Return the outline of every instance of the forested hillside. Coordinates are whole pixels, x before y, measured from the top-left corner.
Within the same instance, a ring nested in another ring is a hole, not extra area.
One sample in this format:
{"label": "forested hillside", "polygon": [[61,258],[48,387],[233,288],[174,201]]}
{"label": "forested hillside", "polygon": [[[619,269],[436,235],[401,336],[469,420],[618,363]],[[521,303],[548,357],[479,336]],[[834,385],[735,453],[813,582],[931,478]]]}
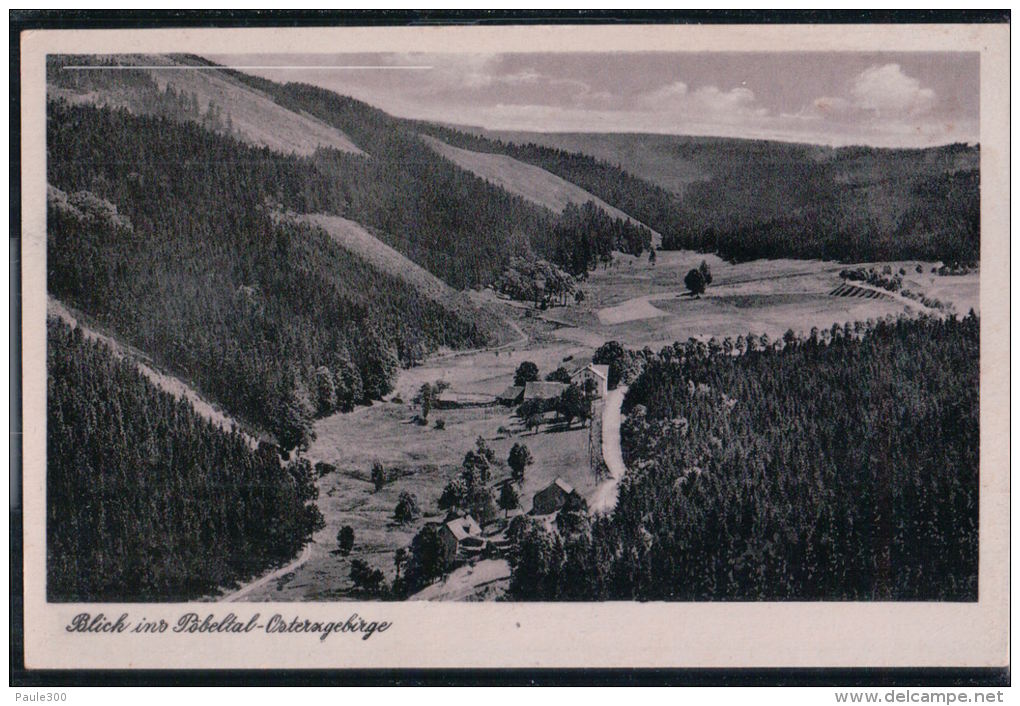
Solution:
{"label": "forested hillside", "polygon": [[225,432],[197,415],[187,403],[157,389],[127,362],[116,359],[104,345],[85,339],[80,332],[53,318],[47,325],[47,598],[52,601],[124,601],[189,600],[258,574],[295,554],[323,521],[313,502],[317,494],[309,462],[301,460],[282,467],[278,455],[268,446],[254,451],[240,434]]}
{"label": "forested hillside", "polygon": [[638,253],[648,246],[648,231],[588,207],[555,214],[488,184],[430,151],[406,124],[358,102],[306,86],[251,82],[292,111],[312,114],[352,135],[371,156],[323,148],[305,157],[248,145],[205,121],[181,121],[194,104],[184,93],[157,90],[150,75],[132,70],[100,73],[116,96],[132,90],[175,106],[152,107],[151,115],[51,101],[48,118],[48,177],[52,187],[49,209],[49,290],[176,372],[239,417],[275,434],[284,450],[303,445],[308,439],[311,419],[386,394],[399,364],[412,364],[439,347],[478,347],[495,338],[498,323],[457,296],[446,302],[424,294],[401,277],[372,266],[316,228],[281,214],[338,214],[371,228],[376,236],[456,287],[493,283],[514,257],[550,259],[576,275],[596,266],[613,248]]}
{"label": "forested hillside", "polygon": [[791,333],[781,350],[753,336],[746,354],[735,356],[699,344],[677,345],[651,357],[627,393],[622,433],[627,470],[613,517],[578,523],[564,534],[528,527],[514,560],[513,592],[518,599],[766,600],[976,600],[978,567],[979,319],[972,314],[962,320],[927,318],[880,323],[869,330],[835,326],[830,335],[800,340]]}
{"label": "forested hillside", "polygon": [[[209,130],[274,148],[273,158],[292,152],[310,157],[300,163],[297,177],[285,179],[271,197],[302,213],[321,212],[344,216],[366,227],[386,243],[456,288],[491,284],[512,257],[545,258],[572,270],[580,262],[595,262],[594,252],[605,248],[632,250],[645,237],[617,236],[621,229],[634,230],[637,226],[616,224],[601,217],[586,224],[589,246],[575,243],[573,220],[563,223],[559,214],[491,184],[438,155],[424,143],[414,122],[395,118],[364,103],[306,84],[281,84],[227,69],[174,73],[174,82],[161,87],[162,77],[143,70],[60,72],[61,63],[89,64],[95,57],[67,57],[51,61],[49,76],[53,95],[73,97],[74,101],[126,107],[133,112],[199,124]],[[152,57],[155,61],[216,66],[196,56]],[[264,123],[273,126],[271,135],[257,129]],[[107,59],[132,64],[131,56]],[[228,107],[209,101],[218,96]],[[307,134],[303,143],[295,131]]]}
{"label": "forested hillside", "polygon": [[286,450],[307,441],[311,418],[387,394],[399,363],[412,363],[434,348],[476,346],[487,342],[489,324],[479,315],[470,319],[343,249],[318,228],[279,217],[278,205],[300,212],[327,211],[341,207],[334,183],[307,158],[279,155],[191,125],[109,109],[51,103],[48,122],[48,166],[51,189],[48,212],[48,290],[183,377],[238,416],[274,433]]}
{"label": "forested hillside", "polygon": [[577,239],[575,213],[563,217],[495,186],[462,169],[426,146],[414,122],[395,118],[360,101],[305,84],[278,84],[242,74],[231,74],[270,95],[287,108],[308,113],[345,132],[372,157],[366,161],[337,153],[320,153],[316,167],[341,184],[344,216],[377,229],[381,239],[457,288],[492,283],[512,256],[540,256],[576,272],[579,262],[594,266],[599,248],[639,253],[651,239],[637,226],[606,217],[602,211],[584,210],[587,243]]}
{"label": "forested hillside", "polygon": [[[715,253],[734,261],[782,257],[831,259],[851,262],[902,259],[973,262],[979,258],[979,149],[958,144],[926,149],[834,148],[764,141],[646,135],[666,155],[657,157],[656,169],[667,173],[672,162],[677,173],[698,175],[686,183],[681,194],[628,172],[625,165],[600,160],[585,153],[536,144],[553,138],[537,136],[533,142],[508,142],[428,124],[419,124],[422,131],[467,150],[498,152],[540,167],[574,183],[661,233],[665,249],[691,249]],[[614,136],[595,136],[602,153]],[[620,136],[631,148],[639,136]],[[575,148],[585,141],[575,137],[570,143]],[[514,136],[523,141],[529,137],[524,133]],[[661,183],[673,183],[672,175]]]}

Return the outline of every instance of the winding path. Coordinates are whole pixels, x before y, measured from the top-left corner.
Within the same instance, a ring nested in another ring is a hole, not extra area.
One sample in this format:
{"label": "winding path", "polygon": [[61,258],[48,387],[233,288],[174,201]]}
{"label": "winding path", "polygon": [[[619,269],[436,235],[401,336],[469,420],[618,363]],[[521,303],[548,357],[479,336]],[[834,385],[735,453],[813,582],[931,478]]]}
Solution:
{"label": "winding path", "polygon": [[219,602],[234,602],[240,600],[253,591],[295,570],[303,564],[310,558],[311,552],[311,542],[304,547],[300,555],[294,560],[282,567],[266,575],[243,586],[237,590],[218,599]]}
{"label": "winding path", "polygon": [[[254,448],[258,447],[258,439],[242,431],[239,423],[204,399],[198,392],[181,379],[162,372],[148,363],[144,355],[114,338],[88,326],[82,322],[81,317],[57,299],[49,297],[47,303],[47,313],[82,331],[84,337],[104,343],[115,357],[132,363],[154,385],[179,399],[186,400],[197,414],[229,433],[232,429],[239,434]],[[254,590],[296,569],[310,558],[312,546],[309,542],[297,558],[281,568],[243,586],[237,590],[218,599],[224,602],[239,600]]]}
{"label": "winding path", "polygon": [[606,394],[602,424],[602,455],[611,476],[595,489],[589,504],[591,512],[596,513],[610,512],[615,506],[618,494],[618,485],[626,470],[622,454],[620,431],[622,419],[622,404],[628,387],[620,386]]}

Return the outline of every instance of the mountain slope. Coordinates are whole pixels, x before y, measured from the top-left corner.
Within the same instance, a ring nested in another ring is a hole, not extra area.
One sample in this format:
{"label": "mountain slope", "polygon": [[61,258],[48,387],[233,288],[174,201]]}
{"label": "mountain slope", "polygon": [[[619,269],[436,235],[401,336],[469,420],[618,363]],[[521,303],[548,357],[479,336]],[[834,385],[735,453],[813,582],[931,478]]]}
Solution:
{"label": "mountain slope", "polygon": [[96,342],[106,347],[113,358],[127,361],[156,388],[171,395],[176,399],[186,401],[196,414],[224,432],[237,434],[253,448],[257,447],[258,439],[247,434],[239,423],[211,404],[185,382],[153,368],[146,356],[129,348],[110,336],[95,330],[84,323],[60,301],[50,297],[47,302],[47,316],[52,320],[57,320],[79,332],[84,340]]}
{"label": "mountain slope", "polygon": [[322,524],[322,516],[312,502],[317,495],[310,463],[302,459],[281,467],[279,456],[267,447],[252,448],[247,437],[227,432],[203,418],[177,396],[159,389],[131,362],[122,359],[103,343],[56,318],[47,318],[47,428],[46,507],[47,598],[52,601],[184,601],[257,574],[294,555]]}
{"label": "mountain slope", "polygon": [[588,191],[663,234],[663,248],[715,252],[732,261],[782,257],[831,259],[852,262],[903,259],[967,261],[978,259],[980,237],[979,148],[960,144],[926,149],[833,148],[811,145],[741,139],[650,135],[550,135],[538,133],[496,133],[520,142],[491,139],[480,131],[462,132],[443,126],[422,124],[422,131],[463,149],[505,155],[544,169]]}
{"label": "mountain slope", "polygon": [[[363,153],[343,132],[312,117],[285,109],[256,89],[243,84],[227,74],[181,56],[141,55],[118,55],[98,62],[95,57],[69,56],[51,57],[47,67],[49,98],[114,107],[122,107],[138,114],[155,114],[198,123],[216,131],[229,133],[250,144],[268,147],[276,152],[309,155],[322,146],[356,154]],[[132,70],[103,68],[87,69],[67,68],[71,66],[95,65],[102,68],[117,64],[151,66],[160,68]]]}
{"label": "mountain slope", "polygon": [[345,249],[360,256],[363,260],[378,269],[400,278],[412,285],[423,294],[437,300],[450,301],[458,299],[462,294],[382,241],[357,222],[343,217],[325,214],[301,214],[293,217],[299,220],[317,226],[323,230],[338,244]]}
{"label": "mountain slope", "polygon": [[335,185],[343,204],[335,212],[368,227],[383,241],[457,288],[493,284],[513,257],[548,259],[576,274],[596,266],[597,253],[618,248],[638,255],[650,239],[648,231],[630,220],[582,216],[590,237],[579,239],[576,214],[559,213],[539,205],[482,178],[442,156],[425,144],[419,123],[396,118],[361,102],[308,84],[278,84],[255,77],[234,73],[230,74],[263,91],[289,109],[309,113],[347,133],[373,157],[369,161],[331,153],[316,154],[316,167]]}
{"label": "mountain slope", "polygon": [[711,178],[711,160],[696,159],[679,153],[678,145],[705,138],[691,138],[680,136],[631,133],[544,133],[520,131],[488,130],[459,126],[457,129],[496,141],[521,145],[533,144],[570,153],[583,154],[609,164],[618,166],[635,176],[657,185],[677,195],[682,195],[689,184]]}
{"label": "mountain slope", "polygon": [[302,214],[290,216],[297,220],[314,226],[324,232],[337,244],[377,270],[397,278],[420,294],[442,305],[445,310],[455,313],[465,320],[474,321],[485,334],[489,345],[499,345],[515,336],[514,331],[501,317],[486,310],[476,307],[465,293],[455,289],[384,242],[359,223],[342,217],[326,214]]}
{"label": "mountain slope", "polygon": [[439,348],[476,347],[496,338],[488,332],[499,324],[461,302],[452,307],[335,243],[324,231],[308,224],[274,218],[280,197],[286,209],[310,211],[335,209],[337,193],[309,159],[255,148],[191,124],[87,106],[50,103],[48,118],[48,177],[53,185],[48,204],[48,292],[80,311],[244,421],[274,434],[285,450],[307,443],[313,416],[332,413],[387,394],[400,363],[408,364]]}
{"label": "mountain slope", "polygon": [[[578,207],[590,201],[614,218],[619,218],[630,223],[639,224],[635,219],[574,184],[543,169],[508,156],[489,152],[476,152],[451,145],[431,136],[423,135],[425,142],[440,154],[459,166],[500,187],[557,213],[562,212],[570,203]],[[662,237],[653,231],[653,244],[658,245]]]}

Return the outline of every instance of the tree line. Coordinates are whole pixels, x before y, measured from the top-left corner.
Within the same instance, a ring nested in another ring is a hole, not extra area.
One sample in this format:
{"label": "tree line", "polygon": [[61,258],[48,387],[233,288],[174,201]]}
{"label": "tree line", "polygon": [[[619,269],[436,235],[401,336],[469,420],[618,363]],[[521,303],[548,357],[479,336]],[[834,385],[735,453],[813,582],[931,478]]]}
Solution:
{"label": "tree line", "polygon": [[620,485],[618,503],[611,517],[592,518],[582,530],[565,535],[531,528],[512,557],[514,598],[525,600],[976,600],[978,569],[979,319],[972,313],[966,317],[883,320],[868,326],[837,326],[802,338],[790,332],[778,342],[744,338],[741,356],[719,345],[677,344],[648,357],[626,395],[622,436],[628,470]]}
{"label": "tree line", "polygon": [[324,523],[315,502],[317,492],[309,462],[300,459],[283,466],[275,450],[265,445],[253,450],[241,434],[226,432],[199,416],[188,403],[154,387],[131,363],[116,358],[105,345],[85,338],[80,330],[51,317],[47,323],[47,596],[50,601],[181,601],[197,598],[261,573],[293,556]]}

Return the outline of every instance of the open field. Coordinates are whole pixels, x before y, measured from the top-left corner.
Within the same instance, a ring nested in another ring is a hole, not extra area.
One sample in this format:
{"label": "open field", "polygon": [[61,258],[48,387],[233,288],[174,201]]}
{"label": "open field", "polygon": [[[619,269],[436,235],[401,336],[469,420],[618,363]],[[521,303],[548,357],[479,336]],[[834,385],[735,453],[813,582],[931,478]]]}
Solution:
{"label": "open field", "polygon": [[[442,519],[436,503],[444,485],[458,473],[464,455],[481,435],[494,450],[501,466],[493,471],[494,480],[509,474],[504,463],[512,443],[524,442],[535,457],[521,492],[523,509],[530,509],[533,494],[560,475],[590,501],[607,510],[589,466],[589,429],[577,427],[563,430],[547,427],[536,434],[525,431],[511,410],[496,405],[431,411],[427,428],[411,421],[419,410],[409,402],[423,382],[448,381],[452,391],[469,396],[495,396],[511,383],[515,368],[526,359],[537,363],[541,376],[562,365],[572,370],[589,362],[596,346],[615,339],[630,347],[650,346],[655,350],[676,340],[766,333],[776,339],[788,329],[806,333],[812,328],[904,312],[905,302],[893,297],[862,298],[829,296],[842,283],[839,263],[797,260],[757,261],[732,265],[717,258],[694,253],[661,251],[654,267],[644,258],[617,255],[612,266],[596,271],[581,285],[587,297],[581,304],[538,311],[529,305],[502,299],[490,291],[468,293],[474,304],[499,309],[507,321],[507,344],[494,348],[435,355],[422,365],[401,372],[389,401],[322,420],[316,425],[317,439],[308,452],[309,459],[336,464],[338,470],[319,479],[319,504],[327,525],[315,538],[308,561],[291,573],[250,592],[243,600],[311,600],[344,599],[350,590],[350,560],[360,557],[394,578],[393,552],[407,546],[424,521]],[[471,600],[498,595],[506,585],[504,564],[496,563],[462,568],[420,597],[435,600]],[[922,294],[938,293],[964,311],[977,299],[978,273],[961,277],[936,277],[929,272],[936,263],[922,263],[922,274],[915,273],[916,263],[891,263],[908,271],[904,285]],[[712,269],[713,283],[701,298],[686,296],[682,277],[704,259]],[[404,526],[393,524],[392,511],[402,490],[415,493],[424,518]],[[349,523],[355,530],[355,549],[348,558],[334,553],[337,530]],[[377,493],[370,482],[371,465],[378,460],[394,477]],[[437,417],[445,420],[445,430],[434,429]],[[500,437],[500,426],[511,430],[511,438]]]}
{"label": "open field", "polygon": [[[526,443],[536,460],[528,469],[521,495],[523,508],[528,511],[533,494],[560,475],[586,496],[596,487],[588,466],[588,428],[560,429],[551,424],[537,433],[524,431],[516,418],[504,407],[469,408],[431,411],[429,426],[420,426],[412,421],[419,409],[409,404],[385,402],[347,414],[338,414],[321,421],[316,428],[318,437],[306,456],[313,461],[334,463],[338,470],[319,479],[319,504],[327,526],[315,536],[308,561],[288,575],[248,593],[242,600],[331,600],[343,598],[350,589],[350,562],[358,557],[383,570],[391,581],[394,576],[393,554],[397,548],[407,547],[424,522],[443,519],[436,503],[444,485],[459,473],[460,462],[480,435],[496,453],[497,465],[493,470],[493,480],[508,476],[505,459],[514,442]],[[405,491],[415,494],[424,517],[413,523],[398,525],[391,519],[399,494]],[[337,531],[346,524],[355,529],[355,549],[348,558],[335,553]],[[371,465],[377,461],[383,464],[392,480],[376,493],[370,479]],[[508,438],[500,437],[496,431],[504,425],[514,433]],[[447,423],[444,431],[435,429],[433,420],[441,418]]]}
{"label": "open field", "polygon": [[342,247],[356,254],[378,269],[400,278],[414,285],[419,291],[436,300],[447,301],[463,296],[430,272],[385,243],[357,222],[343,217],[325,214],[306,214],[293,216],[298,220],[314,224],[326,231],[332,239]]}
{"label": "open field", "polygon": [[[807,260],[763,260],[732,264],[718,258],[685,251],[659,251],[656,266],[649,265],[646,259],[618,255],[610,268],[594,272],[584,287],[586,300],[570,312],[589,340],[618,340],[631,347],[651,346],[654,350],[678,340],[766,333],[774,339],[790,329],[806,333],[813,327],[823,327],[904,312],[908,305],[916,313],[925,307],[894,294],[870,299],[829,296],[831,292],[844,283],[838,273],[847,267],[838,263]],[[905,269],[904,288],[955,303],[957,311],[963,315],[972,306],[977,309],[978,273],[957,277],[941,277],[929,274],[935,263],[921,263],[923,274],[915,273],[917,262],[871,263],[863,267],[891,265],[894,272]],[[703,260],[709,264],[714,280],[700,299],[688,296],[682,277]],[[555,330],[552,335],[564,341],[580,340],[566,327]]]}
{"label": "open field", "polygon": [[489,559],[458,567],[442,580],[438,581],[412,596],[410,600],[448,601],[483,600],[501,595],[510,578],[510,568],[507,560],[497,559]]}
{"label": "open field", "polygon": [[[508,191],[560,214],[568,204],[582,205],[587,202],[592,201],[612,217],[635,223],[639,222],[627,214],[603,201],[587,191],[545,170],[504,155],[472,151],[450,145],[430,136],[421,136],[424,141],[440,154],[464,169]],[[653,231],[653,244],[657,246],[661,241],[661,236]]]}

